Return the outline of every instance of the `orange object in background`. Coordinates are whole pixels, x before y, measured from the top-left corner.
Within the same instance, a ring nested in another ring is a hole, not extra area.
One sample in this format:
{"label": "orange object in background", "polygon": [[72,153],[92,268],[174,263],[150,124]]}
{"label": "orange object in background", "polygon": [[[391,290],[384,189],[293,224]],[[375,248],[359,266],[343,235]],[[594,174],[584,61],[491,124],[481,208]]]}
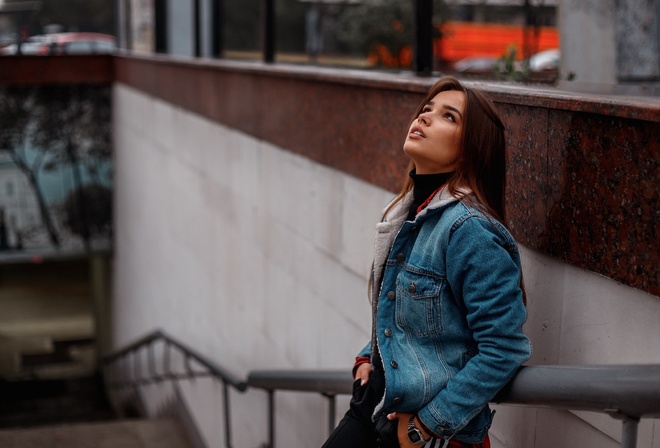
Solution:
{"label": "orange object in background", "polygon": [[[527,54],[530,55],[546,49],[559,48],[559,34],[557,29],[553,27],[524,27],[517,25],[494,24],[490,23],[456,22],[446,22],[441,26],[442,38],[434,40],[434,53],[436,58],[444,62],[454,62],[468,57],[481,56],[499,57],[507,53],[510,47],[516,47],[518,58],[523,58],[525,51],[525,45],[529,46]],[[524,37],[527,31],[527,43]]]}
{"label": "orange object in background", "polygon": [[[536,28],[502,24],[465,22],[446,22],[441,26],[442,36],[434,39],[434,56],[436,60],[445,63],[452,63],[469,57],[489,57],[498,58],[508,53],[510,48],[515,47],[517,59],[522,59],[525,55],[529,56],[543,50],[559,48],[559,34],[557,29],[553,27],[540,27]],[[387,67],[409,67],[412,60],[411,46],[404,46],[397,55],[392,54],[385,44],[380,44],[369,54],[369,59],[372,63]]]}
{"label": "orange object in background", "polygon": [[405,46],[395,55],[383,44],[377,44],[368,57],[370,63],[384,67],[396,68],[399,67],[409,67],[412,63],[412,50],[410,46]]}

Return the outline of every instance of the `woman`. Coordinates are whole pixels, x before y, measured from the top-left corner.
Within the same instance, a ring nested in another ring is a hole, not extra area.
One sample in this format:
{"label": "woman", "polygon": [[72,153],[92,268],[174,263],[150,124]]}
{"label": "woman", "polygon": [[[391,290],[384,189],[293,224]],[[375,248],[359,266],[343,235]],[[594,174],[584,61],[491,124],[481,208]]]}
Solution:
{"label": "woman", "polygon": [[355,384],[350,409],[326,442],[324,448],[382,448],[441,447],[490,447],[487,433],[493,419],[488,403],[530,356],[531,346],[522,329],[526,316],[519,255],[515,241],[504,225],[505,157],[504,126],[490,102],[480,91],[463,86],[454,77],[443,77],[432,87],[416,111],[403,146],[411,161],[402,191],[385,210],[383,219],[377,226],[374,266],[371,281],[373,313],[372,340],[358,355],[354,369]]}

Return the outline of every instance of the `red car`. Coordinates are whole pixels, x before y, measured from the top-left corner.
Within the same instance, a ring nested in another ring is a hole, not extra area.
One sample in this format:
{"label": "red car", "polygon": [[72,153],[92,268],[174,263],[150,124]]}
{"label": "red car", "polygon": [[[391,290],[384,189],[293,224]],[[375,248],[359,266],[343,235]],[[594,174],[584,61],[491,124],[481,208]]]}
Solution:
{"label": "red car", "polygon": [[[31,36],[28,41],[21,44],[21,54],[45,55],[111,53],[116,47],[116,40],[114,36],[101,33],[75,32],[66,32]],[[0,54],[5,55],[17,54],[17,45],[13,44],[0,49]]]}

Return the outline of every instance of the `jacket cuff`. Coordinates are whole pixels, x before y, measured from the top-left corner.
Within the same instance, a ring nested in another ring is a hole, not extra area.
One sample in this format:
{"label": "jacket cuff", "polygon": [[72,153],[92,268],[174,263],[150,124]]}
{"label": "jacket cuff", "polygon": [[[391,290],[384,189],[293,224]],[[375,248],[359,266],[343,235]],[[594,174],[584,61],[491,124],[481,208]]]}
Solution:
{"label": "jacket cuff", "polygon": [[356,359],[352,372],[353,376],[354,379],[356,374],[356,373],[359,366],[365,363],[367,363],[371,362],[370,357],[366,356],[357,356]]}
{"label": "jacket cuff", "polygon": [[[428,426],[424,421],[422,416],[418,413],[416,416],[418,421],[423,428],[425,430],[434,437],[438,439],[445,439],[447,440],[454,436],[455,432],[448,429],[440,425]],[[423,417],[429,417],[430,415],[428,414]]]}
{"label": "jacket cuff", "polygon": [[418,415],[414,415],[417,421],[424,431],[429,434],[434,438],[438,439],[443,438],[442,436],[437,434],[429,428],[424,423],[419,417]]}

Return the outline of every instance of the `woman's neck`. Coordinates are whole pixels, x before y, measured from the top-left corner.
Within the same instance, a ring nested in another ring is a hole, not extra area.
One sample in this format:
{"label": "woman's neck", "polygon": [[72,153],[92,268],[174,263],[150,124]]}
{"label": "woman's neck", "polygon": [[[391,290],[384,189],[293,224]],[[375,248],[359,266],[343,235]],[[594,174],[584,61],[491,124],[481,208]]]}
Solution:
{"label": "woman's neck", "polygon": [[414,218],[420,205],[424,203],[433,193],[446,183],[453,174],[453,172],[448,173],[426,174],[417,174],[414,169],[409,174],[414,183],[413,188],[413,197],[414,199],[409,210],[408,217],[409,221]]}

